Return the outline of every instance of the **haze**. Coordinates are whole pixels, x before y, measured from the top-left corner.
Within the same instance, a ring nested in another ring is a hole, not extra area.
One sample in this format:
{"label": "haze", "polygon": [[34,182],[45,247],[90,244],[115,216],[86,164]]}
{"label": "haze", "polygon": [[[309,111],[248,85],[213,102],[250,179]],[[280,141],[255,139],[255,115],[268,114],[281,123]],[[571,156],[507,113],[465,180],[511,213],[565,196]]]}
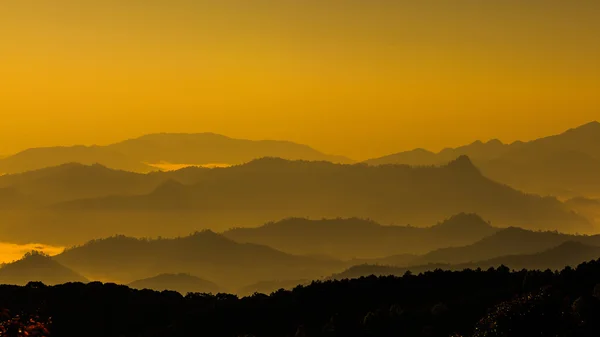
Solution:
{"label": "haze", "polygon": [[230,1],[184,0],[163,1],[69,0],[47,1],[7,0],[0,3],[0,35],[3,41],[0,53],[0,154],[7,155],[30,147],[82,144],[106,144],[153,132],[214,132],[246,139],[283,139],[308,144],[326,152],[362,160],[416,147],[437,150],[470,142],[476,139],[527,140],[561,132],[565,127],[583,124],[598,117],[600,80],[600,4],[596,1],[533,0],[529,1],[418,1],[380,0]]}

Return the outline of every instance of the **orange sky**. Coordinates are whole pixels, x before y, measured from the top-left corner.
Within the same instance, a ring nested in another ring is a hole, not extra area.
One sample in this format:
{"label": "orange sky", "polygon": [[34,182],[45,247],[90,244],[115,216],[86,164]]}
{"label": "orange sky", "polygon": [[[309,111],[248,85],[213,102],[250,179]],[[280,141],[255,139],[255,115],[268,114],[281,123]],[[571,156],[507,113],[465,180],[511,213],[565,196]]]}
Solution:
{"label": "orange sky", "polygon": [[481,139],[524,140],[559,132],[600,117],[600,2],[596,0],[565,1],[557,0],[458,0],[454,1],[424,0],[163,0],[2,0],[0,10],[0,155],[35,146],[107,143],[152,132],[215,132],[235,137],[255,139],[286,139],[308,144],[324,151],[362,159],[417,147],[436,150]]}

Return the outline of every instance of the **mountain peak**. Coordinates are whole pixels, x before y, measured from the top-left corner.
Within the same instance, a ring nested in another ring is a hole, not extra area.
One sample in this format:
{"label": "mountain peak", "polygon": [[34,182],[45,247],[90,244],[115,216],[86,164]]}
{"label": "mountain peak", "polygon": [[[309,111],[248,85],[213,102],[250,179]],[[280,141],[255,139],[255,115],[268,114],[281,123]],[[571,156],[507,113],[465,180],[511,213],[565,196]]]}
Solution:
{"label": "mountain peak", "polygon": [[479,173],[478,169],[467,155],[461,155],[446,165],[447,168],[455,170],[462,172],[475,172]]}

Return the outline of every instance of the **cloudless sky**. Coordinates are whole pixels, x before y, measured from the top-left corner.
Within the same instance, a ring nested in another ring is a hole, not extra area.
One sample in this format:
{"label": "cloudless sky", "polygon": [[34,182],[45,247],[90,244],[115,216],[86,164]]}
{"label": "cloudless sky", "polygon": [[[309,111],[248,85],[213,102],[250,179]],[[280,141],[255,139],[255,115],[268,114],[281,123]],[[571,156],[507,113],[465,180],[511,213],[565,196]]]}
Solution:
{"label": "cloudless sky", "polygon": [[261,139],[284,139],[308,144],[323,151],[363,159],[417,147],[435,150],[480,139],[525,140],[561,131],[600,118],[600,1],[594,0],[417,0],[126,0],[1,0],[0,5],[0,155],[35,146],[85,144],[104,144],[153,132],[214,132],[240,138]]}

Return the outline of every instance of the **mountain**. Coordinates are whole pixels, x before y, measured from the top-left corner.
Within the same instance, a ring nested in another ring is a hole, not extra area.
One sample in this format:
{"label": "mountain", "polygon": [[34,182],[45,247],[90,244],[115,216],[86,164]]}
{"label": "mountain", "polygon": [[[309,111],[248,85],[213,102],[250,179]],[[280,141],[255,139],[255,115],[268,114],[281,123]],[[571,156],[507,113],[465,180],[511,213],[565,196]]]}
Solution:
{"label": "mountain", "polygon": [[176,164],[194,164],[198,165],[215,164],[224,164],[235,165],[245,163],[258,158],[267,157],[276,157],[293,160],[328,161],[339,163],[351,163],[350,159],[340,156],[326,155],[306,145],[286,141],[264,140],[257,141],[240,139],[236,139],[213,133],[183,134],[176,134],[162,133],[160,134],[152,134],[129,140],[108,146],[112,150],[122,153],[131,158],[135,158],[141,162],[156,163],[163,161]]}
{"label": "mountain", "polygon": [[327,272],[340,267],[340,263],[290,255],[265,246],[250,244],[240,244],[210,231],[202,231],[189,236],[172,239],[141,239],[119,236],[91,241],[81,246],[74,247],[55,257],[57,261],[95,279],[102,279],[125,283],[161,274],[173,274],[183,270],[193,275],[203,275],[223,287],[235,289],[247,284],[264,280],[284,278],[318,277]]}
{"label": "mountain", "polygon": [[116,152],[108,148],[99,146],[74,146],[67,147],[31,148],[0,160],[0,173],[6,174],[19,173],[76,162],[81,164],[90,165],[98,163],[111,168],[139,172],[148,172],[155,169],[141,162],[122,153]]}
{"label": "mountain", "polygon": [[390,275],[401,276],[410,271],[412,274],[417,274],[438,269],[461,271],[467,269],[480,269],[497,268],[501,266],[506,266],[514,270],[544,270],[548,269],[553,270],[560,270],[567,266],[575,267],[581,263],[592,260],[597,260],[600,256],[600,247],[588,245],[575,241],[566,241],[557,246],[534,253],[528,254],[513,254],[480,261],[459,264],[439,263],[419,264],[406,267],[402,266],[400,267],[391,265],[371,264],[364,264],[351,267],[340,273],[332,275],[329,279],[347,279],[356,278],[373,275],[378,276],[385,276]]}
{"label": "mountain", "polygon": [[343,163],[351,163],[350,159],[339,156],[326,155],[308,146],[291,142],[270,140],[256,141],[237,139],[211,133],[187,134],[174,134],[165,133],[148,135],[105,146],[83,146],[35,148],[26,150],[11,156],[0,158],[0,174],[20,173],[70,163],[78,163],[87,165],[98,164],[114,169],[144,173],[158,170],[152,164],[168,163],[172,164],[195,165],[227,164],[232,165],[240,164],[266,156],[297,160],[328,161]]}
{"label": "mountain", "polygon": [[364,163],[371,165],[396,164],[421,165],[443,165],[462,155],[469,156],[485,175],[492,179],[520,189],[536,193],[570,196],[587,195],[600,196],[600,177],[597,173],[600,169],[600,123],[595,121],[567,131],[561,134],[526,142],[515,142],[511,144],[504,144],[497,140],[492,140],[485,143],[478,141],[471,144],[456,148],[448,148],[436,153],[418,149],[369,160]]}
{"label": "mountain", "polygon": [[298,215],[320,218],[348,217],[371,218],[384,223],[401,223],[423,226],[462,212],[478,214],[499,226],[521,226],[527,228],[558,229],[565,232],[590,231],[592,226],[586,219],[574,213],[563,204],[554,198],[524,194],[507,186],[495,182],[483,176],[467,157],[463,156],[443,167],[426,167],[420,168],[390,165],[379,166],[355,165],[342,165],[325,162],[290,161],[274,158],[265,158],[234,167],[207,170],[199,182],[192,185],[172,184],[158,188],[150,194],[137,196],[118,196],[75,201],[59,205],[56,209],[102,213],[109,212],[137,212],[150,211],[171,214],[186,214],[186,221],[204,221],[208,219],[215,224],[238,223],[245,226]]}
{"label": "mountain", "polygon": [[560,270],[567,266],[575,266],[585,261],[596,260],[600,257],[600,247],[588,245],[577,241],[567,241],[557,246],[541,252],[532,254],[510,255],[487,260],[474,263],[475,266],[484,269],[504,265],[516,270],[529,269],[546,270],[544,269]]}
{"label": "mountain", "polygon": [[373,221],[355,218],[312,220],[301,218],[290,218],[256,228],[237,228],[224,232],[225,236],[239,242],[247,242],[266,245],[282,251],[294,254],[307,254],[326,255],[341,259],[364,258],[375,258],[397,254],[422,254],[435,249],[452,246],[461,246],[472,243],[492,234],[497,230],[477,215],[462,213],[451,217],[434,226],[424,228],[404,226],[382,226]]}
{"label": "mountain", "polygon": [[209,293],[216,294],[220,292],[220,288],[215,283],[184,273],[180,273],[176,274],[163,274],[153,277],[135,281],[127,285],[131,288],[138,289],[149,289],[159,291],[170,290],[179,292],[184,295],[188,293]]}
{"label": "mountain", "polygon": [[508,228],[499,231],[492,235],[472,244],[461,247],[454,247],[439,249],[426,254],[413,261],[414,264],[443,263],[454,264],[458,264],[491,259],[502,256],[517,254],[532,254],[543,251],[562,244],[566,242],[577,242],[593,246],[600,246],[600,235],[584,236],[586,235],[572,235],[555,232],[540,232],[530,231],[519,228]]}
{"label": "mountain", "polygon": [[0,189],[11,189],[23,196],[27,196],[41,204],[47,205],[64,201],[113,195],[143,194],[149,193],[168,178],[167,175],[162,176],[157,174],[149,175],[138,174],[126,171],[113,170],[99,164],[87,165],[71,163],[46,168],[22,173],[5,175],[0,177]]}
{"label": "mountain", "polygon": [[9,284],[24,285],[32,281],[39,281],[47,285],[61,284],[69,282],[87,282],[86,279],[72,270],[62,265],[50,257],[37,252],[33,252],[25,255],[23,259],[4,265],[0,268],[0,284]]}

